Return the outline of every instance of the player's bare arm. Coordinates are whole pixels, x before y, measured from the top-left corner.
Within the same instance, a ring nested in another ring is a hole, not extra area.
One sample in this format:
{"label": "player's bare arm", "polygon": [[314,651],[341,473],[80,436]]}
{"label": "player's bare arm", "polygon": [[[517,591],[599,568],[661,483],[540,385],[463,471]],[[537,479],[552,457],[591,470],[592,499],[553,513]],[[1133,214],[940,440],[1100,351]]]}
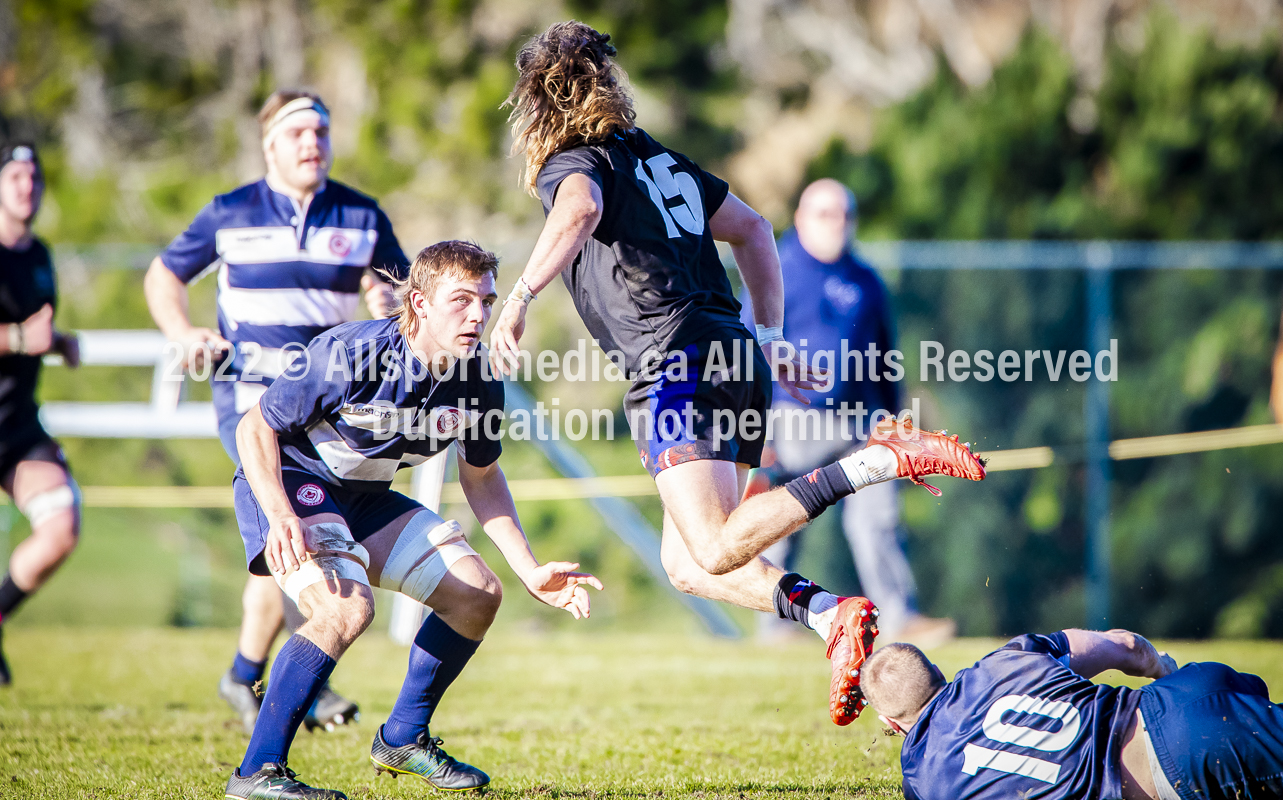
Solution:
{"label": "player's bare arm", "polygon": [[771,223],[733,194],[728,194],[725,200],[709,220],[709,228],[714,239],[728,243],[751,298],[756,324],[773,333],[760,337],[760,343],[772,364],[779,364],[777,377],[781,386],[798,402],[809,405],[810,401],[800,390],[814,388],[824,379],[822,373],[812,371],[795,355],[789,355],[789,347],[782,339],[784,296],[781,268]]}
{"label": "player's bare arm", "polygon": [[560,185],[554,203],[517,287],[507,299],[491,333],[490,358],[494,368],[506,375],[510,374],[518,360],[519,344],[524,331],[526,310],[529,300],[518,294],[523,284],[531,295],[537,294],[571,264],[601,220],[603,205],[601,191],[597,184],[585,175],[569,175]]}
{"label": "player's bare arm", "polygon": [[158,255],[150,265],[144,280],[144,294],[150,312],[157,325],[169,340],[182,344],[186,359],[190,359],[194,366],[201,367],[206,349],[195,345],[205,344],[212,354],[226,353],[232,345],[216,331],[211,329],[192,325],[188,313],[188,290],[186,284],[167,268]]}
{"label": "player's bare arm", "polygon": [[604,587],[597,578],[587,573],[576,571],[579,563],[551,562],[541,565],[534,556],[528,540],[520,527],[514,503],[504,475],[497,462],[484,467],[475,467],[460,459],[459,464],[460,484],[474,514],[486,532],[532,596],[547,605],[565,610],[577,619],[590,617],[590,600],[584,585],[600,590]]}
{"label": "player's bare arm", "polygon": [[272,573],[280,574],[299,567],[308,554],[301,520],[293,511],[282,482],[278,435],[264,420],[259,406],[255,405],[245,415],[237,429],[237,442],[246,478],[270,524],[264,556]]}
{"label": "player's bare arm", "polygon": [[1158,679],[1166,676],[1177,669],[1176,661],[1165,652],[1158,651],[1145,637],[1123,629],[1118,629],[1102,632],[1068,628],[1065,633],[1070,645],[1070,668],[1083,677],[1091,678],[1109,669],[1114,669],[1131,676]]}

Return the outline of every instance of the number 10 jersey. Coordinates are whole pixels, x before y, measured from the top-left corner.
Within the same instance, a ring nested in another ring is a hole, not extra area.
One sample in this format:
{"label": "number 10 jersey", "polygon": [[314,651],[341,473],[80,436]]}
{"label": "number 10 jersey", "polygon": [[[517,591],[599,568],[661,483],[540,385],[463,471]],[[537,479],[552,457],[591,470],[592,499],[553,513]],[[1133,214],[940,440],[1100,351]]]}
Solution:
{"label": "number 10 jersey", "polygon": [[1073,800],[1121,797],[1121,752],[1126,731],[1140,701],[1139,690],[1095,684],[1068,669],[1069,641],[1063,633],[1020,636],[963,671],[927,706],[909,734],[901,752],[904,795],[910,800],[996,800],[1000,798],[1047,798],[1051,800]]}

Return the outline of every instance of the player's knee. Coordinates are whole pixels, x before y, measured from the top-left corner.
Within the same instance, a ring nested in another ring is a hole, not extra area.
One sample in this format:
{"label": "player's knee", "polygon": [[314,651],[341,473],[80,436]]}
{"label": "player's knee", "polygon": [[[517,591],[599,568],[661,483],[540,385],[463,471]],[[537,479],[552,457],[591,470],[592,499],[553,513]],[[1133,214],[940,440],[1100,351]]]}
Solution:
{"label": "player's knee", "polygon": [[49,525],[40,532],[53,554],[60,561],[66,558],[75,550],[79,540],[79,528],[74,519],[68,519],[61,525]]}
{"label": "player's knee", "polygon": [[80,525],[80,492],[73,480],[69,482],[38,493],[28,498],[23,502],[21,510],[28,520],[34,533],[40,536],[49,548],[62,557],[69,555],[75,548],[78,540]]}
{"label": "player's knee", "polygon": [[669,559],[665,559],[665,569],[672,586],[679,591],[686,594],[698,595],[702,594],[702,585],[709,575],[697,563],[687,560],[675,563]]}
{"label": "player's knee", "polygon": [[360,636],[374,620],[374,604],[372,595],[367,587],[359,587],[362,591],[355,591],[345,597],[341,597],[334,605],[334,610],[330,617],[330,622],[338,636],[345,642],[350,643]]}
{"label": "player's knee", "polygon": [[719,548],[705,546],[698,551],[692,553],[692,557],[700,568],[709,575],[718,576],[724,575],[737,569],[741,564],[737,563],[731,554]]}
{"label": "player's knee", "polygon": [[501,582],[493,572],[486,568],[478,578],[475,585],[470,585],[464,594],[461,602],[469,608],[472,616],[488,624],[492,622],[498,611],[501,604],[503,591]]}

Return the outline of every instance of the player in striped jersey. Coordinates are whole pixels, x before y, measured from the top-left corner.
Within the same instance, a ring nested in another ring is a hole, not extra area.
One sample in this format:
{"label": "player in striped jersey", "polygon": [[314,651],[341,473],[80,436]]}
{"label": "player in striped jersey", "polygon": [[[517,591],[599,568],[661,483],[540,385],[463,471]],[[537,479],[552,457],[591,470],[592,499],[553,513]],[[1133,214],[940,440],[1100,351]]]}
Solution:
{"label": "player in striped jersey", "polygon": [[446,520],[390,487],[397,470],[419,464],[453,444],[458,448],[459,481],[474,516],[533,598],[581,619],[591,612],[586,585],[601,589],[600,581],[568,562],[538,563],[522,530],[499,460],[504,387],[488,373],[476,351],[495,299],[496,257],[471,243],[448,240],[422,250],[401,293],[405,300],[399,318],[346,323],[314,339],[307,351],[245,416],[237,431],[243,460],[232,485],[248,568],[259,575],[271,573],[309,618],[277,654],[264,704],[242,763],[229,779],[225,797],[235,800],[343,800],[343,792],[304,785],[285,764],[302,715],[344,652],[373,620],[373,586],[401,593],[433,608],[415,638],[404,683],[388,720],[375,734],[369,756],[377,771],[416,776],[443,790],[477,789],[490,782],[487,774],[448,755],[428,727],[440,698],[474,654],[493,621],[503,595],[500,580],[469,545],[458,522]]}
{"label": "player in striped jersey", "polygon": [[[355,317],[362,290],[371,315],[382,318],[392,301],[390,286],[375,276],[382,272],[401,278],[408,264],[388,219],[373,199],[327,177],[332,163],[328,110],[317,94],[282,89],[269,97],[258,116],[267,171],[266,177],[214,198],[151,265],[145,283],[148,305],[159,327],[172,340],[182,344],[197,367],[206,357],[215,360],[212,389],[221,440],[229,456],[239,465],[235,436],[236,425],[288,363],[292,349],[301,350],[315,335]],[[292,632],[303,622],[270,578],[250,576],[243,597],[243,618],[236,658],[219,685],[219,693],[240,715],[247,732],[252,731],[260,702],[255,686],[262,678],[269,650],[284,620]],[[195,326],[188,315],[187,285],[212,272],[218,274],[217,330]],[[357,706],[326,688],[308,721],[309,728],[345,723],[356,716]]]}

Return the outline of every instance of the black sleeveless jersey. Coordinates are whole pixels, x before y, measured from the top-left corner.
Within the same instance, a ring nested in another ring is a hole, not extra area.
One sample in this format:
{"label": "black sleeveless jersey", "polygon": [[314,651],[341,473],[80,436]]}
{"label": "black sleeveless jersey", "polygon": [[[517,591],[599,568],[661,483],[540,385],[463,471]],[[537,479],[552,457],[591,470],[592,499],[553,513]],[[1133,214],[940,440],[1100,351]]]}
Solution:
{"label": "black sleeveless jersey", "polygon": [[[0,245],[0,324],[19,323],[27,319],[47,303],[53,305],[56,301],[56,290],[52,260],[49,251],[41,241],[34,239],[25,251],[14,251]],[[0,438],[8,439],[30,432],[31,426],[38,424],[35,393],[42,361],[41,355],[0,354]]]}
{"label": "black sleeveless jersey", "polygon": [[626,370],[634,372],[648,351],[667,353],[729,329],[741,333],[740,310],[707,223],[728,196],[728,185],[682,155],[664,147],[639,128],[598,143],[569,149],[550,157],[538,175],[537,189],[547,215],[562,181],[572,174],[585,174],[602,189],[603,215],[591,238],[563,276],[586,327],[606,351],[622,351]]}

